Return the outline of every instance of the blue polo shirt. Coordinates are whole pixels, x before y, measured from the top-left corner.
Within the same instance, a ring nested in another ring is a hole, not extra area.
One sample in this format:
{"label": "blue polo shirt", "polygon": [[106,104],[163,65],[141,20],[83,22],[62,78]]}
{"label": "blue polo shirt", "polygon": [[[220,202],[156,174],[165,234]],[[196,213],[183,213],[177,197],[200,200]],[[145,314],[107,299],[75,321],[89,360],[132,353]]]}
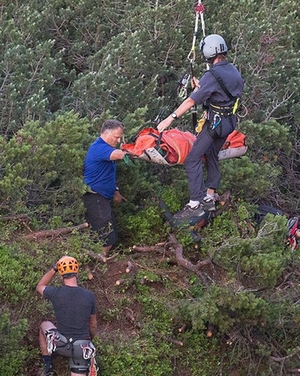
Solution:
{"label": "blue polo shirt", "polygon": [[84,167],[84,182],[94,191],[106,198],[109,199],[113,198],[115,192],[116,186],[116,162],[110,160],[110,156],[115,149],[108,144],[100,137],[99,137],[89,148],[85,158]]}

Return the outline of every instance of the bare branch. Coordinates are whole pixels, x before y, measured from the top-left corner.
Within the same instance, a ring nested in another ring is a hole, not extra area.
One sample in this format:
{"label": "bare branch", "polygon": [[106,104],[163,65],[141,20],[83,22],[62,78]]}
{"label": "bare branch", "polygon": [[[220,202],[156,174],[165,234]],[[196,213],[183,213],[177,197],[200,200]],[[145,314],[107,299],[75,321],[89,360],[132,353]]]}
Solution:
{"label": "bare branch", "polygon": [[75,231],[83,229],[88,227],[88,223],[84,223],[79,225],[71,227],[65,228],[61,228],[54,230],[45,230],[34,232],[31,233],[23,237],[26,239],[32,241],[34,241],[50,237],[52,238],[56,238],[61,235],[64,235],[69,234]]}
{"label": "bare branch", "polygon": [[270,356],[270,359],[276,362],[280,362],[278,363],[284,362],[284,361],[289,359],[296,355],[300,352],[300,347],[297,347],[295,351],[292,353],[284,357],[282,357]]}

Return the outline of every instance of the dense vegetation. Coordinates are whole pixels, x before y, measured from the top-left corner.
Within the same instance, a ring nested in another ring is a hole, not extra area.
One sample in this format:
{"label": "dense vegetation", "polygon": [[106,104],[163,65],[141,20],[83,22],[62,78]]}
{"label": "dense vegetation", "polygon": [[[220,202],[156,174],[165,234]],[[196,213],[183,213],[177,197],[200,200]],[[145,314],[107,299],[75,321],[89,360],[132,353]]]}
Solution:
{"label": "dense vegetation", "polygon": [[[116,209],[120,232],[119,255],[105,265],[90,256],[101,252],[101,244],[94,244],[87,231],[73,231],[71,235],[33,242],[25,237],[32,232],[76,226],[84,222],[82,170],[83,159],[88,146],[97,135],[103,120],[112,117],[122,120],[126,126],[126,139],[131,139],[144,125],[152,125],[157,116],[167,115],[181,101],[176,90],[178,81],[189,67],[188,55],[191,47],[195,18],[193,1],[130,1],[123,2],[82,0],[22,1],[1,3],[0,58],[0,217],[1,221],[0,266],[0,376],[36,375],[40,364],[36,329],[43,318],[52,316],[50,306],[35,295],[35,285],[50,265],[63,254],[72,254],[92,270],[94,278],[89,280],[87,271],[83,267],[80,283],[94,291],[99,303],[99,335],[95,342],[99,352],[98,361],[103,376],[178,375],[182,376],[247,375],[289,375],[299,373],[299,282],[300,269],[299,254],[285,247],[286,217],[299,214],[300,166],[299,132],[300,30],[298,1],[210,1],[204,2],[206,33],[221,33],[231,47],[229,59],[237,65],[246,81],[238,128],[247,135],[248,152],[243,157],[222,162],[223,179],[219,194],[231,190],[231,205],[200,232],[202,240],[198,249],[185,231],[176,231],[177,240],[184,246],[184,256],[195,265],[204,260],[208,262],[199,274],[178,266],[174,254],[165,243],[171,230],[164,221],[158,203],[162,197],[175,213],[188,199],[186,178],[182,166],[168,168],[139,161],[118,164],[118,184],[128,201]],[[283,216],[267,216],[260,225],[254,219],[258,204],[269,204],[283,211]],[[161,243],[165,244],[164,251],[136,252],[132,245],[154,246]],[[192,130],[191,115],[187,114],[176,124],[181,129]],[[206,68],[198,52],[194,68],[199,77]],[[57,359],[59,375],[68,375],[67,365]],[[124,272],[128,260],[134,265],[132,273]],[[203,32],[199,23],[198,43]]]}

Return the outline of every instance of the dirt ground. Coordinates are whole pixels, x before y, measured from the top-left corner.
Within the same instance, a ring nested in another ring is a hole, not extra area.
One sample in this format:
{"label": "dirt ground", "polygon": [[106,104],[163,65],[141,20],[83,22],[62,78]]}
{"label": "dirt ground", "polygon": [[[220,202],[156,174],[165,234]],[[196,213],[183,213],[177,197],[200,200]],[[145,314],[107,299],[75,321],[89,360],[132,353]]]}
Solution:
{"label": "dirt ground", "polygon": [[[164,284],[160,280],[150,281],[143,277],[143,274],[152,273],[156,275],[162,275],[169,280],[180,289],[188,290],[190,271],[178,265],[176,258],[160,252],[150,251],[152,252],[136,252],[128,256],[122,255],[117,255],[110,258],[104,263],[101,263],[91,260],[88,265],[83,265],[81,269],[82,278],[79,278],[79,285],[90,290],[95,294],[97,303],[98,337],[106,340],[110,339],[113,341],[114,332],[126,338],[132,338],[139,335],[139,320],[141,313],[141,307],[139,303],[136,299],[134,285],[137,275],[139,279],[138,283],[151,284],[151,291],[162,296],[167,294]],[[56,319],[48,312],[42,317],[36,317],[32,322],[30,336],[38,349],[38,328],[41,321],[46,319],[53,321]],[[68,375],[68,369],[66,360],[60,357],[55,357],[54,362],[55,368],[59,375],[63,376]],[[211,265],[207,265],[202,269],[212,279],[220,279],[221,277],[216,267]],[[35,364],[29,374],[38,375],[37,365]],[[126,300],[126,304],[121,307],[120,302]],[[197,258],[192,261],[197,263]],[[183,323],[177,323],[179,327]],[[42,364],[38,364],[38,370]]]}

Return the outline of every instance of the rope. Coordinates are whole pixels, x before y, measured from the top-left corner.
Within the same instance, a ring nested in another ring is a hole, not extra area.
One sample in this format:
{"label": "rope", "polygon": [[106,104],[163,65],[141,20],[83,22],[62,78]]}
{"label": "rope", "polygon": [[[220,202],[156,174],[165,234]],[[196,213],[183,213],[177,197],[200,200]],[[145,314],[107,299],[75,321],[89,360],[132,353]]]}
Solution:
{"label": "rope", "polygon": [[[194,9],[196,14],[195,21],[193,37],[192,42],[192,46],[187,58],[190,63],[190,75],[188,72],[189,69],[186,70],[184,74],[178,82],[177,85],[176,90],[180,99],[184,100],[187,96],[187,87],[190,80],[191,76],[194,77],[194,64],[196,56],[195,49],[199,23],[199,19],[200,17],[203,36],[205,38],[205,30],[204,13],[205,9],[203,4],[202,4],[201,0],[198,0],[198,2]],[[153,122],[157,126],[164,115],[166,108],[162,107]],[[197,125],[197,109],[196,105],[191,108],[194,130]],[[207,63],[207,69],[209,69],[209,65]]]}
{"label": "rope", "polygon": [[194,62],[196,57],[195,50],[196,41],[198,32],[199,18],[200,16],[202,31],[203,37],[205,37],[205,28],[204,13],[205,9],[203,4],[202,4],[201,0],[198,0],[198,2],[194,9],[196,14],[195,20],[194,33],[193,32],[192,46],[187,58],[192,66]]}
{"label": "rope", "polygon": [[[194,77],[194,63],[196,58],[196,54],[195,52],[197,35],[198,33],[199,19],[200,17],[201,22],[201,26],[202,30],[203,38],[205,37],[205,30],[204,13],[205,9],[203,4],[202,4],[201,0],[198,0],[198,2],[194,9],[196,14],[195,18],[194,33],[193,32],[192,46],[187,58],[190,62],[190,66],[191,76]],[[198,122],[197,117],[197,107],[195,104],[191,109],[192,115],[192,119],[194,131],[196,130]],[[209,69],[209,65],[207,63],[207,69]]]}

